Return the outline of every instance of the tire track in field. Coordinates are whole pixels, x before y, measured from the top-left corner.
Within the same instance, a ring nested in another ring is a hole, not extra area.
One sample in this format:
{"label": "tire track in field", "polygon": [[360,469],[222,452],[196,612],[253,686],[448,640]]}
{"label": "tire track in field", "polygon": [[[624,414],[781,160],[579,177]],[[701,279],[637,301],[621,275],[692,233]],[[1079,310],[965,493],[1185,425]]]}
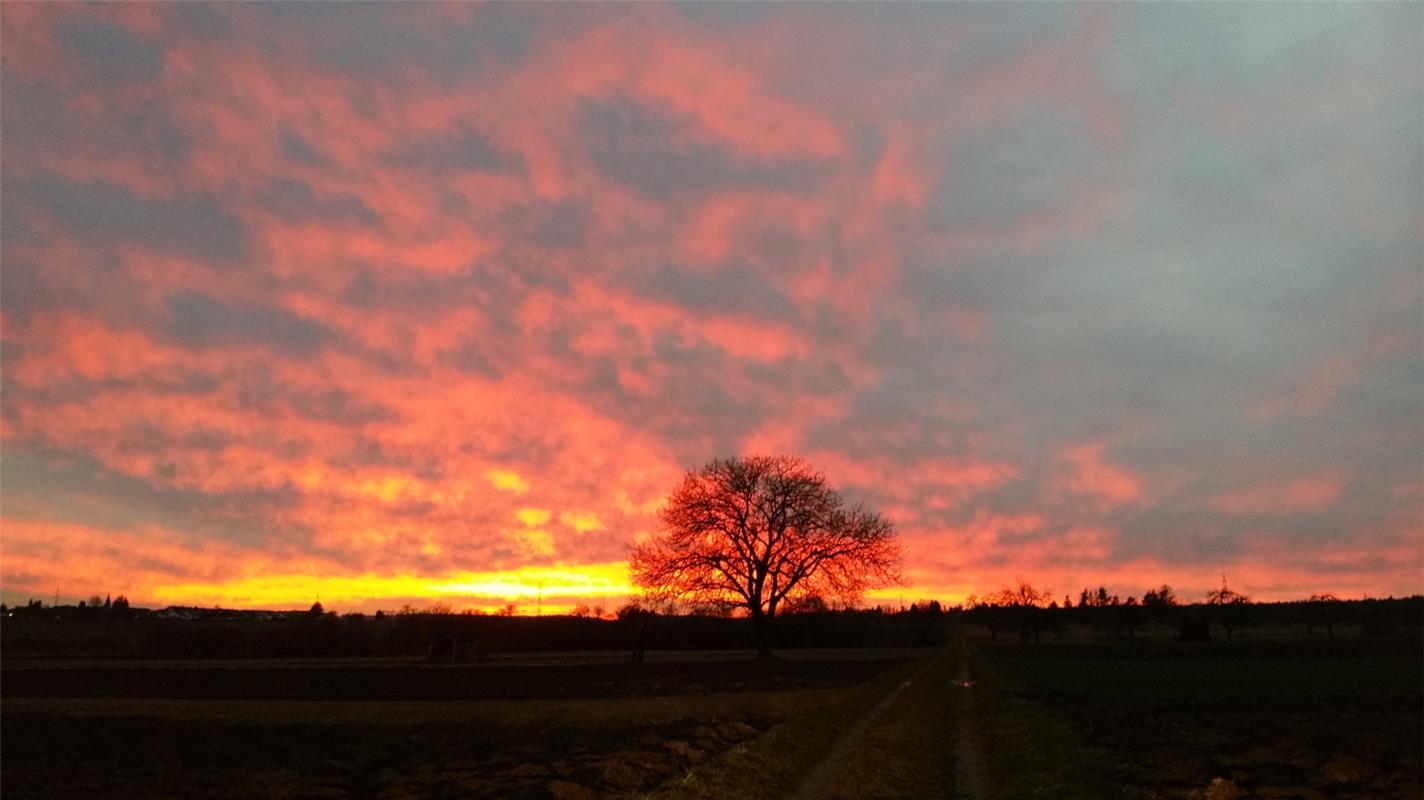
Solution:
{"label": "tire track in field", "polygon": [[958,690],[958,735],[955,750],[955,763],[956,795],[962,800],[986,800],[989,796],[984,758],[974,721],[974,681],[970,678],[969,659],[969,649],[967,641],[961,636],[959,640],[958,669],[955,683]]}
{"label": "tire track in field", "polygon": [[878,703],[859,718],[856,722],[838,741],[825,758],[810,771],[795,794],[792,800],[820,800],[830,795],[834,782],[848,755],[856,746],[867,731],[901,695],[912,684],[943,659],[943,655],[935,657],[908,678],[891,689]]}

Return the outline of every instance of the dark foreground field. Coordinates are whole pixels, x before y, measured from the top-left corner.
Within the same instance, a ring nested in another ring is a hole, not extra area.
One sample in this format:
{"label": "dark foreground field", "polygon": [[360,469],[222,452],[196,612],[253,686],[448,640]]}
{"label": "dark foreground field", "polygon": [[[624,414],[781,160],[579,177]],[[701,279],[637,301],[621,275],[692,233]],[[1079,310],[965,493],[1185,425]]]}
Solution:
{"label": "dark foreground field", "polygon": [[611,656],[522,657],[520,663],[436,666],[400,660],[7,663],[0,677],[0,788],[5,798],[624,798],[1073,798],[1198,800],[1424,798],[1424,657],[1417,636],[1322,643],[1288,639],[1193,646],[1152,639],[1130,643],[1069,636],[1040,646],[1010,646],[971,628],[956,628],[949,648],[784,652],[774,663],[759,663],[740,653],[659,653],[653,662],[634,666]]}
{"label": "dark foreground field", "polygon": [[900,675],[926,658],[925,651],[819,653],[815,658],[786,657],[769,664],[723,655],[669,663],[446,666],[342,663],[294,666],[167,664],[29,666],[5,669],[0,775],[5,797],[229,797],[342,798],[587,797],[629,795],[679,785],[697,797],[753,793],[740,783],[752,777],[771,798],[796,789],[797,765],[809,766],[843,726]]}
{"label": "dark foreground field", "polygon": [[991,751],[999,787],[1005,796],[1154,798],[1230,800],[1281,798],[1354,800],[1424,798],[1424,652],[1413,642],[1353,642],[1331,648],[1289,640],[1215,648],[1186,646],[989,648],[982,665],[992,703],[981,724],[996,747]]}

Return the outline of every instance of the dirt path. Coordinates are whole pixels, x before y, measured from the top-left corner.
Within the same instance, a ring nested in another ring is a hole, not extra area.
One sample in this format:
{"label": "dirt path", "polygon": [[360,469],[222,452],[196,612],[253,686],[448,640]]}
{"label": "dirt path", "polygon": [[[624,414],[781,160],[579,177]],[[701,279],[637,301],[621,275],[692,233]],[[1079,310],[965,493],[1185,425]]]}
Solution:
{"label": "dirt path", "polygon": [[974,681],[971,677],[969,662],[969,648],[966,640],[961,637],[958,644],[958,665],[956,682],[958,702],[957,729],[958,734],[955,751],[955,776],[957,795],[962,800],[985,800],[989,795],[983,753],[974,723]]}
{"label": "dirt path", "polygon": [[793,797],[798,800],[830,800],[854,797],[954,797],[963,800],[988,800],[984,759],[977,730],[968,645],[961,640],[941,655],[934,658],[888,692],[844,734],[805,779]]}
{"label": "dirt path", "polygon": [[864,714],[839,740],[824,759],[810,771],[798,790],[793,796],[794,800],[822,800],[832,795],[836,787],[836,779],[848,756],[854,752],[867,732],[885,713],[904,692],[945,657],[937,655],[908,678],[896,686],[873,707]]}

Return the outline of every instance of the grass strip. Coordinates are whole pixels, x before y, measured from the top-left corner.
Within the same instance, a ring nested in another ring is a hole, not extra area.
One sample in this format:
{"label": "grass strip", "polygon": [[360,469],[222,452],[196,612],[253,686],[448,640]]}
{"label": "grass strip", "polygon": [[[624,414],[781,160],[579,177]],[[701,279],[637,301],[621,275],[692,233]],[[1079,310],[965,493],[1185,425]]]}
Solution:
{"label": "grass strip", "polygon": [[1116,797],[1116,791],[1105,776],[1111,774],[1112,762],[1111,753],[1088,745],[1071,723],[1044,706],[1015,694],[1014,688],[995,672],[990,661],[977,652],[973,658],[973,671],[978,677],[974,689],[978,693],[975,711],[993,795],[999,798],[1049,798],[1053,800],[1097,800]]}
{"label": "grass strip", "polygon": [[837,691],[818,704],[795,711],[781,709],[775,726],[753,741],[733,748],[721,756],[691,771],[683,778],[644,796],[661,800],[720,800],[734,797],[749,800],[779,800],[794,794],[803,779],[850,728],[889,691],[924,666],[924,661],[917,661],[889,671],[873,680]]}

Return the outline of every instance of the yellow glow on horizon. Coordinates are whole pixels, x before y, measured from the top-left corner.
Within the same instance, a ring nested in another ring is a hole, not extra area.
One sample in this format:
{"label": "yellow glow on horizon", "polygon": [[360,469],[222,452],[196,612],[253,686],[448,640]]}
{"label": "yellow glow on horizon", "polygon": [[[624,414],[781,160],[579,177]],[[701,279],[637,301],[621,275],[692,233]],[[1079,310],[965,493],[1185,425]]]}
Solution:
{"label": "yellow glow on horizon", "polygon": [[295,574],[275,574],[248,576],[220,582],[171,584],[153,587],[147,594],[160,603],[183,605],[219,605],[236,608],[302,607],[318,599],[329,608],[344,610],[402,603],[444,603],[460,608],[470,607],[492,610],[511,602],[533,601],[541,597],[552,601],[544,610],[571,607],[577,602],[626,597],[634,593],[625,561],[611,563],[522,568],[515,570],[485,572],[462,571],[436,576],[362,574],[346,576],[326,576]]}
{"label": "yellow glow on horizon", "polygon": [[897,609],[902,605],[907,608],[911,605],[922,601],[937,600],[942,606],[947,607],[963,604],[968,596],[975,593],[960,587],[909,585],[876,589],[866,592],[860,603],[862,607],[884,606],[888,609]]}
{"label": "yellow glow on horizon", "polygon": [[[301,608],[318,599],[329,609],[343,611],[384,609],[391,610],[407,603],[421,608],[439,602],[458,611],[471,608],[491,612],[513,603],[518,614],[534,613],[541,599],[543,614],[565,613],[578,605],[601,605],[610,610],[639,592],[632,584],[625,561],[603,563],[523,568],[499,571],[460,571],[439,575],[379,575],[371,573],[341,576],[290,574],[252,575],[221,582],[166,584],[143,593],[159,604],[213,606],[236,608]],[[942,587],[903,586],[871,591],[862,599],[861,607],[883,605],[890,609],[934,598],[947,607],[963,602],[965,594]]]}
{"label": "yellow glow on horizon", "polygon": [[629,580],[626,563],[618,562],[611,564],[570,567],[527,568],[515,573],[495,573],[461,578],[431,586],[438,591],[449,594],[461,594],[503,598],[512,600],[545,597],[594,597],[632,594],[634,590]]}

